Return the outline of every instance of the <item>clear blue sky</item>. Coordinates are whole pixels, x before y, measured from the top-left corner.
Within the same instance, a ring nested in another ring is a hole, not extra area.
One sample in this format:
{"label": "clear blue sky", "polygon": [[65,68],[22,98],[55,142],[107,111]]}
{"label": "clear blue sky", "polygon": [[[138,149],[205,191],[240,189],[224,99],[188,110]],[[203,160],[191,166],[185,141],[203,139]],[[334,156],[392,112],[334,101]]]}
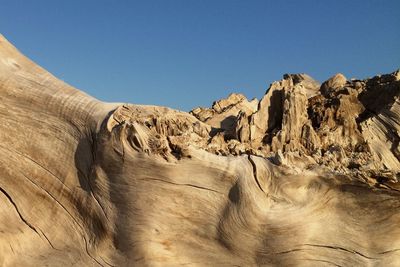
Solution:
{"label": "clear blue sky", "polygon": [[231,92],[242,92],[249,98],[262,96],[270,83],[281,78],[283,74],[304,72],[321,81],[340,71],[348,77],[366,78],[375,74],[392,72],[400,67],[400,1],[366,1],[266,1],[179,0],[139,1],[78,1],[38,0],[32,1],[0,0],[0,32],[29,57],[60,78],[103,101],[163,105],[187,111],[196,106],[209,106],[212,101],[226,96]]}

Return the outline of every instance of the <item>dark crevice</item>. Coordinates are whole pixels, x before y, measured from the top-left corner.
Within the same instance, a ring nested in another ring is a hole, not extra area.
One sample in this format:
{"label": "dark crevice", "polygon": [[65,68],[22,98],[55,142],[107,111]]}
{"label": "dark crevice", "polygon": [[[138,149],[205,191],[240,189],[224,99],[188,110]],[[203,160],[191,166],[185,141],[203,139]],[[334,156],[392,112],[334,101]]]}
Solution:
{"label": "dark crevice", "polygon": [[323,248],[339,250],[346,252],[351,253],[358,255],[367,259],[379,259],[377,258],[371,257],[361,253],[355,250],[347,249],[342,247],[329,245],[310,244],[303,244],[306,246],[318,247]]}
{"label": "dark crevice", "polygon": [[[97,263],[102,266],[88,251],[88,244],[85,236],[83,232],[84,232],[84,226],[80,225],[76,218],[63,206],[55,197],[46,190],[32,181],[30,178],[25,175],[21,173],[25,178],[37,187],[42,189],[45,192],[54,200],[55,200],[57,204],[61,206],[64,211],[65,209],[65,211],[82,231],[82,237],[84,241],[86,251],[90,258],[91,258]],[[33,230],[40,236],[40,235],[35,228],[31,225],[23,218],[12,199],[4,189],[0,187],[0,191],[5,195],[14,206],[22,221],[23,221]],[[54,247],[50,242],[46,235],[41,231],[42,232],[44,237],[48,240],[50,245],[54,248]]]}
{"label": "dark crevice", "polygon": [[286,254],[294,252],[303,251],[308,249],[303,249],[299,248],[297,249],[293,249],[285,251],[277,252],[274,254]]}
{"label": "dark crevice", "polygon": [[[218,103],[218,105],[221,109],[220,113],[219,111],[218,113],[214,108],[214,107],[217,103],[219,101],[214,101],[212,104],[212,108],[217,114],[221,114],[225,112],[234,107],[243,102],[243,100],[238,100],[240,101],[230,104],[227,106],[223,108],[222,109]],[[228,100],[230,96],[229,96],[225,99]],[[222,100],[224,100],[223,98]]]}
{"label": "dark crevice", "polygon": [[116,267],[116,266],[109,263],[102,257],[100,255],[100,257],[104,263],[105,262],[108,266],[115,267]]}
{"label": "dark crevice", "polygon": [[[322,248],[333,249],[343,251],[343,252],[355,254],[364,258],[373,260],[377,260],[380,258],[376,258],[368,256],[358,251],[341,247],[337,246],[329,245],[309,244],[303,244],[300,246],[306,246]],[[285,254],[295,252],[303,251],[308,249],[301,248],[297,248],[295,249],[290,250],[274,253],[277,254]],[[393,249],[395,250],[391,250],[378,253],[376,254],[384,254],[394,252],[400,250],[400,249]]]}
{"label": "dark crevice", "polygon": [[85,243],[85,250],[88,256],[99,265],[103,267],[105,266],[103,265],[94,257],[90,254],[88,247],[88,243],[85,236],[83,234],[83,238]]}
{"label": "dark crevice", "polygon": [[[21,220],[31,229],[40,237],[42,237],[41,236],[36,228],[23,217],[18,208],[16,204],[11,197],[4,189],[0,187],[0,191],[6,196],[9,201],[14,207]],[[57,250],[53,245],[49,239],[44,233],[41,229],[38,228],[42,235],[46,240],[47,242],[52,248]]]}
{"label": "dark crevice", "polygon": [[379,180],[378,182],[379,184],[384,186],[391,190],[395,191],[400,192],[400,190],[392,187],[386,183],[379,183]]}
{"label": "dark crevice", "polygon": [[270,105],[268,108],[268,114],[269,114],[267,123],[267,127],[266,131],[270,133],[273,129],[278,128],[278,130],[281,130],[282,126],[283,116],[283,109],[284,93],[283,89],[279,89],[281,90],[274,90],[270,96]]}
{"label": "dark crevice", "polygon": [[150,181],[157,181],[164,182],[170,184],[182,186],[187,186],[199,189],[211,191],[217,193],[222,194],[224,194],[220,192],[209,188],[196,185],[184,183],[185,184],[175,183],[170,181],[166,181],[161,179],[153,178],[143,178],[139,180]]}
{"label": "dark crevice", "polygon": [[265,193],[258,179],[257,174],[257,170],[256,165],[252,158],[251,159],[251,155],[248,155],[248,159],[251,164],[253,171],[253,175],[254,179],[256,182],[260,190]]}
{"label": "dark crevice", "polygon": [[22,221],[23,222],[31,229],[37,234],[40,236],[40,235],[34,226],[27,221],[22,215],[19,210],[16,204],[11,197],[4,189],[0,187],[0,191],[6,196],[9,201],[14,207],[17,213]]}
{"label": "dark crevice", "polygon": [[27,180],[37,187],[43,190],[46,194],[50,196],[50,198],[54,200],[73,220],[78,226],[82,227],[75,219],[71,213],[66,209],[62,203],[49,192],[42,187],[37,184],[34,182],[27,176],[21,173]]}
{"label": "dark crevice", "polygon": [[393,249],[391,250],[384,251],[382,252],[377,253],[379,254],[384,254],[391,253],[395,252],[400,251],[400,249]]}
{"label": "dark crevice", "polygon": [[43,169],[47,172],[52,176],[57,179],[60,183],[70,191],[72,191],[60,178],[48,169],[42,165],[38,162],[26,155],[16,150],[12,150],[6,147],[0,145],[0,147],[4,149],[13,153],[15,153],[21,156],[26,159],[27,159],[36,165]]}
{"label": "dark crevice", "polygon": [[372,117],[378,115],[375,112],[366,108],[365,109],[362,113],[360,113],[356,119],[356,122],[358,125],[363,122],[367,120]]}
{"label": "dark crevice", "polygon": [[173,155],[177,160],[181,160],[183,155],[181,147],[177,146],[177,145],[172,143],[170,138],[168,136],[167,139],[168,146],[171,151],[171,155]]}
{"label": "dark crevice", "polygon": [[38,228],[41,233],[47,241],[52,248],[56,250],[60,250],[58,249],[56,249],[51,242],[44,232],[39,228]]}

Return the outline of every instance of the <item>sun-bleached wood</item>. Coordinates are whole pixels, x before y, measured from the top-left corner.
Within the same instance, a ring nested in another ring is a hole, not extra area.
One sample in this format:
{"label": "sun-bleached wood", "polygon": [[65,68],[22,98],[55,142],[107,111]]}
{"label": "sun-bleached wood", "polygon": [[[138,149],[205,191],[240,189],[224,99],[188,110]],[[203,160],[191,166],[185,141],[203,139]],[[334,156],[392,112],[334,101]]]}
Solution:
{"label": "sun-bleached wood", "polygon": [[[400,266],[400,194],[395,184],[388,183],[378,186],[332,170],[323,164],[308,164],[312,157],[307,155],[309,147],[317,147],[328,141],[319,140],[318,133],[312,133],[307,117],[298,110],[317,93],[314,82],[310,82],[305,94],[283,90],[283,98],[288,104],[277,108],[283,113],[282,124],[297,121],[273,137],[267,152],[277,153],[280,159],[270,158],[252,148],[278,122],[264,118],[273,102],[268,96],[262,99],[257,109],[255,104],[235,95],[234,113],[225,102],[217,102],[218,112],[211,125],[187,113],[161,107],[103,103],[62,82],[24,56],[4,38],[0,38],[0,266]],[[397,129],[398,125],[388,126],[399,117],[398,105],[392,103],[379,118],[371,115],[358,131],[366,132],[378,161],[385,162],[388,170],[395,172],[399,161],[389,152],[399,148],[384,140],[386,128]],[[226,117],[236,116],[238,109],[245,110],[228,125],[231,129],[218,129],[217,122],[221,112],[230,111]],[[231,154],[225,150],[230,138],[253,149]],[[312,144],[296,142],[305,137],[294,128],[309,125],[308,132]],[[245,127],[263,128],[264,133],[245,134]],[[303,145],[297,158],[291,154],[295,149],[294,143]],[[335,86],[324,85],[325,95]]]}

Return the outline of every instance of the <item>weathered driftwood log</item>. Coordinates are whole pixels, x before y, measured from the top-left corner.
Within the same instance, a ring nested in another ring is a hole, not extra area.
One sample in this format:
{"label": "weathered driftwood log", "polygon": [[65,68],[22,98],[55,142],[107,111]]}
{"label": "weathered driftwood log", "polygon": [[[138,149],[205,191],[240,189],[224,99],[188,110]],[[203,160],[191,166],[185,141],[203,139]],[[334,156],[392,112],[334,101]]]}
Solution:
{"label": "weathered driftwood log", "polygon": [[248,102],[243,96],[235,95],[215,103],[212,109],[199,108],[187,113],[161,107],[103,103],[63,83],[19,53],[4,37],[0,39],[0,266],[297,266],[400,266],[400,194],[397,180],[399,173],[399,72],[362,81],[348,81],[339,74],[320,86],[307,75],[285,75],[283,80],[273,84],[261,101]]}

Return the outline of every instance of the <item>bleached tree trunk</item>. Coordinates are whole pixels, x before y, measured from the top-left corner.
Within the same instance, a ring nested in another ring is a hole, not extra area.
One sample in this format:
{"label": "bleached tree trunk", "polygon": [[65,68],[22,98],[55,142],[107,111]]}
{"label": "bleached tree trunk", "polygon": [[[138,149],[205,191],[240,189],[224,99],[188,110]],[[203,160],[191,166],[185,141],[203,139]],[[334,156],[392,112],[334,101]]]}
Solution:
{"label": "bleached tree trunk", "polygon": [[267,266],[400,266],[400,193],[394,188],[375,188],[347,176],[335,174],[323,167],[301,168],[273,164],[267,158],[249,154],[221,156],[207,151],[211,127],[187,113],[160,107],[103,103],[65,84],[20,54],[4,37],[0,37],[0,266]]}

